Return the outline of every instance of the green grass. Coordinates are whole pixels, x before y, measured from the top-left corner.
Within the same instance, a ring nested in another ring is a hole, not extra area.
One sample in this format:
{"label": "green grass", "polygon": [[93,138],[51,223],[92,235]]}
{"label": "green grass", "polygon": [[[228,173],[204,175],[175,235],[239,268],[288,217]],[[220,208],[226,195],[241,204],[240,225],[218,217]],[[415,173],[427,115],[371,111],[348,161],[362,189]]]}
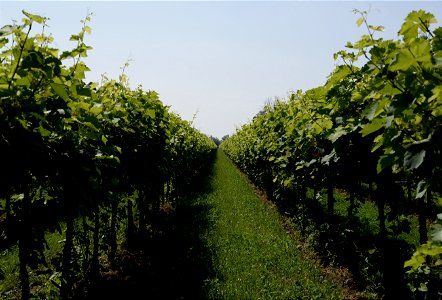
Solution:
{"label": "green grass", "polygon": [[279,220],[278,213],[261,202],[245,179],[220,150],[214,168],[214,174],[212,184],[213,191],[203,196],[198,200],[213,207],[209,214],[209,218],[213,226],[205,232],[203,238],[211,251],[215,274],[214,278],[206,280],[205,289],[208,298],[214,299],[342,299],[341,289],[322,274],[317,264],[303,257],[297,247],[298,245],[284,229]]}
{"label": "green grass", "polygon": [[[55,268],[50,261],[60,255],[64,244],[63,242],[64,234],[56,232],[52,233],[48,231],[45,235],[47,246],[44,252],[48,265],[47,272],[39,272],[29,269],[30,280],[32,283],[32,293],[37,294],[43,291],[51,290],[56,288],[52,283],[50,279],[52,275],[56,274],[54,270]],[[0,299],[16,299],[20,298],[20,278],[19,269],[18,246],[16,245],[8,249],[4,250],[0,253],[0,266],[5,278],[0,281]]]}
{"label": "green grass", "polygon": [[0,281],[0,297],[5,297],[10,294],[14,293],[14,289],[16,289],[19,282],[19,271],[18,266],[19,262],[18,255],[18,247],[14,246],[1,252],[0,257],[0,263],[2,274],[3,272],[4,279]]}
{"label": "green grass", "polygon": [[[379,232],[378,207],[374,202],[368,201],[363,202],[359,200],[357,203],[357,207],[355,211],[355,215],[368,232],[374,236],[378,234]],[[419,245],[419,232],[418,219],[417,215],[402,216],[410,222],[410,232],[403,232],[398,234],[397,238],[406,242],[416,247]],[[348,200],[348,196],[345,192],[338,190],[334,191],[335,202],[334,211],[335,215],[346,218],[348,214],[348,209],[350,204]],[[326,190],[322,191],[319,203],[320,203],[324,212],[326,211],[327,205]],[[394,225],[393,221],[386,220],[387,229],[390,229]],[[385,210],[387,215],[391,209],[386,205]]]}

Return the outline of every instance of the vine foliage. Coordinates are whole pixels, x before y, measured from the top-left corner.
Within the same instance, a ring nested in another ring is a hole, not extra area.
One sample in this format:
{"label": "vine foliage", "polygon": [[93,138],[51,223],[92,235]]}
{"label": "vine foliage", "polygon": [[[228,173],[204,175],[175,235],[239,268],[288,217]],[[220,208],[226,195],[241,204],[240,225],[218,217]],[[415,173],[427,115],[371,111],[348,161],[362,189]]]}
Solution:
{"label": "vine foliage", "polygon": [[[82,22],[81,31],[69,38],[76,44],[72,50],[61,51],[53,46],[53,38],[45,33],[48,19],[24,11],[22,23],[3,26],[0,30],[0,159],[0,200],[4,209],[1,216],[0,228],[2,232],[1,250],[18,245],[22,299],[29,299],[34,296],[72,298],[76,285],[83,280],[93,283],[100,275],[100,257],[105,257],[112,265],[118,248],[133,247],[138,235],[142,238],[149,224],[154,221],[165,201],[176,201],[188,191],[193,179],[209,164],[216,146],[211,140],[169,110],[160,100],[156,92],[130,88],[123,72],[118,81],[104,78],[103,83],[85,82],[85,74],[89,69],[84,62],[91,48],[84,39],[91,33],[89,14]],[[59,266],[55,269],[49,269],[44,253],[47,247],[44,234],[51,231],[63,232],[65,238]],[[30,269],[51,274],[49,290],[31,289]],[[120,236],[121,228],[126,228],[126,234]]]}
{"label": "vine foliage", "polygon": [[[362,186],[369,185],[371,198],[377,203],[379,224],[379,249],[386,255],[389,240],[398,233],[385,223],[392,220],[406,229],[404,221],[406,215],[419,214],[420,243],[424,244],[428,240],[427,223],[435,214],[429,215],[430,208],[435,206],[441,191],[442,105],[442,28],[433,28],[437,21],[431,13],[420,10],[411,12],[405,19],[396,39],[377,38],[377,32],[385,30],[382,26],[368,25],[366,12],[354,11],[360,15],[356,25],[366,27],[367,33],[355,42],[348,42],[345,49],[333,55],[338,64],[324,85],[307,91],[292,93],[286,101],[277,100],[274,105],[268,106],[249,123],[243,126],[220,146],[231,159],[259,185],[264,188],[277,200],[297,199],[292,206],[316,201],[307,197],[307,190],[319,191],[327,189],[328,201],[328,225],[333,226],[334,198],[333,189],[338,188],[347,191],[349,204],[348,219],[352,219],[357,205],[355,197],[363,192]],[[423,264],[423,259],[413,260],[413,271]],[[430,268],[434,278],[440,279],[440,269]],[[433,293],[438,293],[437,285],[433,284]]]}

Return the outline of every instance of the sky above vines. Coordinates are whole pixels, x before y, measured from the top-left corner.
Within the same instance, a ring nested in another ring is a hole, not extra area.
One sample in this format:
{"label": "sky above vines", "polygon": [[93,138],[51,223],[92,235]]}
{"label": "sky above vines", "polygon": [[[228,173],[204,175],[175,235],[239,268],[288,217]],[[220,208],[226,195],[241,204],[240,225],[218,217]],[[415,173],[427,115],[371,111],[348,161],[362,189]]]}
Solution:
{"label": "sky above vines", "polygon": [[126,71],[132,87],[142,85],[145,90],[156,90],[163,102],[185,119],[192,120],[195,127],[207,134],[219,137],[235,132],[236,128],[252,119],[268,101],[276,97],[284,98],[292,91],[309,89],[324,84],[328,76],[338,62],[333,60],[334,53],[345,48],[346,41],[355,41],[367,31],[355,24],[359,16],[353,13],[354,9],[369,11],[368,22],[373,25],[384,25],[386,30],[379,35],[385,38],[395,38],[403,20],[411,10],[424,9],[434,14],[442,27],[442,1],[346,2],[340,1],[292,1],[192,2],[140,1],[124,2],[82,1],[64,2],[0,1],[0,27],[22,18],[21,9],[50,18],[46,32],[54,35],[56,47],[62,50],[72,49],[76,44],[69,41],[69,35],[79,33],[81,26],[80,21],[88,12],[93,13],[91,24],[92,34],[86,38],[86,43],[94,48],[85,60],[90,70],[87,80],[100,82],[101,74],[117,79],[125,62],[130,64]]}

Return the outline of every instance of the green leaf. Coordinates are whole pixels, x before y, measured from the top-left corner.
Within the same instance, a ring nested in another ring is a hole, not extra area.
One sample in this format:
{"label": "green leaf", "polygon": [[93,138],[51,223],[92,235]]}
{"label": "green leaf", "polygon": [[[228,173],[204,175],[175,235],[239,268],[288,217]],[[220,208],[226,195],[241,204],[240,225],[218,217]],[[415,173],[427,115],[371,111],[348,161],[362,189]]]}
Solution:
{"label": "green leaf", "polygon": [[368,120],[372,120],[375,116],[376,111],[378,106],[378,102],[376,102],[366,108],[362,113],[362,116],[366,117]]}
{"label": "green leaf", "polygon": [[416,193],[415,199],[418,199],[423,198],[427,191],[427,187],[428,187],[425,181],[423,180],[418,183]]}
{"label": "green leaf", "polygon": [[434,62],[435,67],[440,67],[442,64],[442,50],[439,50],[435,52],[433,56]]}
{"label": "green leaf", "polygon": [[285,179],[283,183],[284,186],[286,187],[290,186],[292,180],[289,178],[290,179]]}
{"label": "green leaf", "polygon": [[428,292],[428,288],[426,284],[424,283],[420,283],[420,287],[418,289],[419,291],[424,292]]}
{"label": "green leaf", "polygon": [[409,170],[416,169],[421,165],[424,160],[426,152],[425,150],[422,150],[417,153],[413,153],[409,151],[406,152],[404,158],[404,167]]}
{"label": "green leaf", "polygon": [[315,121],[312,125],[312,130],[317,134],[319,134],[328,129],[331,129],[333,125],[333,123],[331,120],[324,118],[323,118]]}
{"label": "green leaf", "polygon": [[89,34],[91,34],[91,28],[89,26],[85,26],[84,29],[85,32]]}
{"label": "green leaf", "polygon": [[413,54],[414,58],[415,56],[416,61],[424,63],[426,62],[429,63],[431,62],[430,45],[429,41],[427,40],[419,40],[412,44],[410,50]]}
{"label": "green leaf", "polygon": [[71,35],[70,37],[70,41],[79,41],[80,40],[80,36],[78,35]]}
{"label": "green leaf", "polygon": [[83,102],[76,102],[76,108],[78,109],[82,109],[88,111],[89,111],[89,110],[91,106],[89,103]]}
{"label": "green leaf", "polygon": [[365,48],[370,47],[376,44],[376,41],[372,39],[372,37],[368,35],[363,35],[360,39],[360,40],[355,43],[354,46],[355,49],[361,49],[361,50]]}
{"label": "green leaf", "polygon": [[[386,83],[383,88],[378,92],[383,95],[393,96],[403,93],[397,88],[392,86],[390,82],[386,82]],[[384,100],[390,102],[390,99],[389,99]]]}
{"label": "green leaf", "polygon": [[106,144],[108,140],[103,134],[102,136],[102,140],[105,145],[106,145]]}
{"label": "green leaf", "polygon": [[147,109],[146,111],[146,115],[153,119],[155,119],[156,113],[155,115],[155,110],[151,109]]}
{"label": "green leaf", "polygon": [[390,66],[390,71],[396,71],[400,70],[401,71],[405,71],[409,69],[416,62],[414,58],[408,49],[401,49],[397,54],[394,61]]}
{"label": "green leaf", "polygon": [[92,96],[92,92],[91,89],[87,88],[84,88],[80,86],[76,86],[76,91],[78,95],[83,96],[90,97]]}
{"label": "green leaf", "polygon": [[359,27],[363,24],[364,20],[363,16],[362,18],[361,16],[356,22],[357,26]]}
{"label": "green leaf", "polygon": [[16,30],[21,28],[23,28],[18,26],[12,25],[4,25],[0,30],[0,37],[2,36],[6,36],[11,34]]}
{"label": "green leaf", "polygon": [[[98,129],[93,123],[89,122],[83,122],[82,124],[86,126],[94,131],[99,131]],[[98,140],[97,138],[96,140]]]}
{"label": "green leaf", "polygon": [[436,256],[442,254],[442,247],[436,247],[432,246],[430,247],[429,247],[423,251],[422,250],[423,254],[431,256]]}
{"label": "green leaf", "polygon": [[46,18],[42,17],[37,15],[31,14],[23,10],[22,9],[22,13],[28,17],[30,19],[40,24],[43,24],[45,22]]}
{"label": "green leaf", "polygon": [[332,152],[327,155],[326,155],[321,159],[321,163],[328,165],[329,165],[330,161],[336,162],[340,159],[339,158],[336,153],[335,149],[333,149]]}
{"label": "green leaf", "polygon": [[69,95],[68,94],[64,85],[63,84],[53,83],[55,82],[51,83],[50,84],[51,88],[52,88],[56,95],[57,95],[67,102],[70,101]]}
{"label": "green leaf", "polygon": [[85,72],[90,71],[90,69],[83,63],[81,62],[76,65],[75,72],[74,76],[75,78],[80,80],[85,79]]}
{"label": "green leaf", "polygon": [[418,17],[416,17],[417,12],[415,11],[411,11],[413,12],[409,13],[399,31],[399,34],[403,36],[405,41],[408,41],[413,39],[417,37],[418,33],[418,27],[416,24],[415,20],[418,20]]}
{"label": "green leaf", "polygon": [[379,135],[373,140],[373,144],[374,144],[372,148],[371,152],[374,152],[382,146],[383,146],[384,142],[384,136],[381,134]]}
{"label": "green leaf", "polygon": [[417,261],[415,257],[412,257],[412,258],[404,262],[404,266],[405,268],[408,267],[415,267],[413,266],[417,265]]}
{"label": "green leaf", "polygon": [[103,110],[103,105],[98,103],[94,104],[90,109],[90,112],[95,115],[96,115],[100,114]]}
{"label": "green leaf", "polygon": [[433,241],[435,241],[442,242],[442,228],[440,228],[435,230],[434,230],[431,235]]}
{"label": "green leaf", "polygon": [[335,84],[348,76],[352,71],[349,67],[344,65],[345,66],[339,66],[329,75],[329,79],[327,81],[327,86],[331,86],[335,85]]}
{"label": "green leaf", "polygon": [[411,257],[412,258],[404,263],[404,267],[411,267],[414,269],[416,269],[421,266],[425,263],[425,257],[422,255],[416,255],[416,253]]}
{"label": "green leaf", "polygon": [[369,25],[369,28],[375,31],[383,32],[385,28],[383,27],[385,26],[375,26]]}
{"label": "green leaf", "polygon": [[342,136],[347,134],[347,132],[344,128],[340,127],[338,127],[333,133],[329,135],[328,139],[334,143]]}
{"label": "green leaf", "polygon": [[8,42],[8,39],[6,38],[1,38],[0,41],[0,48],[4,47]]}
{"label": "green leaf", "polygon": [[74,57],[73,52],[71,51],[63,51],[61,55],[60,56],[60,60],[65,60],[63,59]]}
{"label": "green leaf", "polygon": [[386,123],[386,119],[384,118],[377,118],[372,120],[372,122],[367,124],[362,128],[361,132],[363,137],[364,137],[370,134],[379,130],[384,127],[385,127]]}
{"label": "green leaf", "polygon": [[24,77],[17,79],[15,82],[16,85],[19,86],[25,86],[29,87],[31,85],[30,81],[28,77]]}
{"label": "green leaf", "polygon": [[45,137],[51,135],[51,132],[48,130],[40,126],[38,129],[41,135],[41,136]]}
{"label": "green leaf", "polygon": [[396,159],[397,158],[393,155],[386,154],[386,155],[381,156],[377,164],[377,172],[380,173],[386,168],[389,167],[391,167],[394,163]]}

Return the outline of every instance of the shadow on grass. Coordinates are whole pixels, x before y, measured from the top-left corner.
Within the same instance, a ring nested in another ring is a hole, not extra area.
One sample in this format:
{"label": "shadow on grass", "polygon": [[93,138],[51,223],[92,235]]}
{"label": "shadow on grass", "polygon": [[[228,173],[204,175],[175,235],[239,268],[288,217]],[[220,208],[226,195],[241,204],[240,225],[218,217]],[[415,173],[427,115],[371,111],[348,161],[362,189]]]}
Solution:
{"label": "shadow on grass", "polygon": [[354,283],[358,290],[364,290],[368,287],[372,291],[383,295],[384,299],[410,299],[411,295],[406,285],[403,263],[411,255],[413,246],[404,241],[391,236],[383,239],[377,234],[363,218],[334,215],[331,224],[326,206],[310,198],[299,205],[294,205],[289,201],[281,201],[276,203],[280,213],[290,216],[296,223],[302,235],[308,239],[320,256],[323,265],[345,266],[352,272]]}
{"label": "shadow on grass", "polygon": [[192,186],[197,187],[198,191],[193,191],[183,198],[178,200],[173,209],[163,210],[162,214],[151,228],[149,238],[140,243],[132,251],[124,250],[117,258],[118,262],[114,270],[104,274],[89,294],[88,299],[205,299],[203,289],[204,281],[213,274],[210,253],[203,239],[203,235],[212,225],[208,218],[209,212],[212,208],[198,199],[211,192],[212,166],[210,171]]}

